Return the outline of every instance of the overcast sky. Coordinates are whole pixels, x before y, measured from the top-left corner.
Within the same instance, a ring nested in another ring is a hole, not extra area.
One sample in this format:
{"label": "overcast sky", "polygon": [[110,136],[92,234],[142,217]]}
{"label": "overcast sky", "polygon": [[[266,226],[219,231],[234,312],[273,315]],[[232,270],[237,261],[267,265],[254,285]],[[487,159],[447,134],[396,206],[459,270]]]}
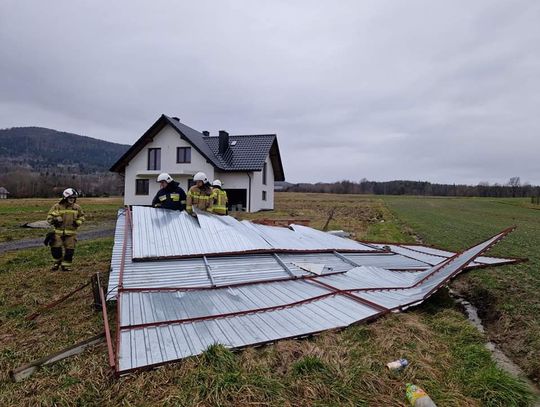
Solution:
{"label": "overcast sky", "polygon": [[512,176],[540,185],[540,1],[493,0],[357,1],[177,1],[41,1],[2,0],[0,7],[0,128],[19,126],[41,126],[132,145],[162,113],[179,117],[186,125],[215,134],[222,128],[233,134],[276,133],[288,182],[404,179],[454,183],[505,182]]}

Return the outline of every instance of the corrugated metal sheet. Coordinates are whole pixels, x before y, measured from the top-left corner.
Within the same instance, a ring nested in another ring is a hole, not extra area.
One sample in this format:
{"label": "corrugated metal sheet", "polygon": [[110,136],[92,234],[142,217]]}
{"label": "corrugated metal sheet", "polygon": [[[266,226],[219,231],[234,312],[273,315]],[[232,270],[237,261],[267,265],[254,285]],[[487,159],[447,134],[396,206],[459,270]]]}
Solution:
{"label": "corrugated metal sheet", "polygon": [[195,218],[183,212],[135,206],[133,210],[133,259],[162,258],[178,258],[190,256],[211,255],[223,253],[234,253],[282,251],[295,251],[350,250],[376,252],[377,248],[348,239],[338,237],[306,227],[296,225],[289,228],[254,224],[246,221],[240,222],[232,217],[201,213]]}
{"label": "corrugated metal sheet", "polygon": [[220,318],[189,323],[176,323],[159,325],[154,327],[122,330],[120,337],[119,361],[120,373],[142,367],[155,366],[168,362],[199,354],[213,344],[220,343],[230,348],[239,348],[251,345],[270,342],[286,338],[292,338],[345,326],[374,315],[377,311],[345,297],[334,296],[307,303],[301,307],[282,308],[269,312],[246,314],[230,318]]}
{"label": "corrugated metal sheet", "polygon": [[[417,245],[400,245],[403,247],[421,252],[442,257],[450,257],[455,254],[453,252],[437,248],[427,246]],[[479,265],[486,264],[495,264],[510,263],[515,262],[515,259],[505,258],[497,258],[484,256],[480,256],[475,259],[474,263]]]}
{"label": "corrugated metal sheet", "polygon": [[[131,255],[132,249],[131,236],[129,233],[126,237],[126,253],[123,283],[125,288],[195,287],[210,287],[211,283],[202,258],[172,259],[156,261],[133,261]],[[244,255],[208,258],[208,262],[211,266],[215,284],[221,286],[259,280],[273,280],[290,276],[270,253],[258,255]],[[431,264],[395,253],[342,253],[342,256],[360,266],[370,266],[393,270],[420,270],[428,268],[444,259],[439,257],[426,258],[434,264]],[[309,273],[296,266],[295,263],[315,263],[324,264],[326,268],[325,272],[344,272],[355,267],[331,253],[297,253],[291,254],[283,253],[278,255],[295,275],[308,275]],[[125,213],[122,209],[118,214],[115,235],[115,239],[112,254],[107,299],[112,301],[116,297],[122,253],[122,247],[124,243]],[[494,264],[499,264],[513,260],[479,257]],[[406,251],[407,255],[423,257],[421,253]],[[390,245],[398,250],[401,246]],[[414,245],[415,249],[422,247]],[[455,254],[451,252],[445,252],[451,255]]]}
{"label": "corrugated metal sheet", "polygon": [[[386,312],[391,309],[400,309],[421,302],[460,271],[479,254],[505,235],[506,231],[482,243],[426,270],[426,263],[397,254],[335,253],[302,253],[271,255],[243,255],[144,262],[132,262],[130,255],[130,237],[126,236],[126,259],[121,283],[123,287],[118,294],[120,314],[117,370],[121,373],[143,367],[154,366],[201,353],[211,344],[220,343],[232,349],[287,338],[308,335],[328,329],[340,328]],[[113,253],[113,271],[110,282],[121,262],[122,250],[116,239],[123,240],[122,219],[120,215]],[[363,266],[361,262],[376,263],[378,255],[385,264],[399,265],[401,269],[412,268],[422,270],[413,272],[395,271],[373,266]],[[298,267],[294,263],[311,263],[324,265],[322,276],[316,276]],[[200,284],[201,289],[180,292],[178,288]],[[216,285],[234,286],[208,289],[212,282]],[[272,232],[270,237],[279,243],[278,237]],[[304,236],[318,235],[308,231]],[[156,292],[151,286],[162,287]],[[277,276],[283,281],[271,281]],[[138,269],[139,264],[146,268]]]}
{"label": "corrugated metal sheet", "polygon": [[[430,265],[436,265],[445,259],[455,255],[455,252],[448,251],[420,245],[390,244],[374,244],[375,247],[382,248],[386,246],[394,253],[409,257]],[[475,261],[470,264],[470,267],[475,267],[487,265],[499,265],[516,262],[516,259],[500,258],[483,256],[479,256]]]}

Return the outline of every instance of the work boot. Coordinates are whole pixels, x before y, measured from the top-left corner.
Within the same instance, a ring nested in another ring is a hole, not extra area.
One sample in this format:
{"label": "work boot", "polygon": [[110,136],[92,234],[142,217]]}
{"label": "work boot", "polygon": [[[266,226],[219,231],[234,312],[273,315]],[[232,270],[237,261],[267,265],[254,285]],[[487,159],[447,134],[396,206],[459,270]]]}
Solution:
{"label": "work boot", "polygon": [[53,271],[58,271],[60,267],[60,263],[56,263],[56,262],[51,266],[50,270]]}
{"label": "work boot", "polygon": [[62,265],[61,267],[61,271],[63,271],[67,272],[72,271],[72,267],[67,265]]}

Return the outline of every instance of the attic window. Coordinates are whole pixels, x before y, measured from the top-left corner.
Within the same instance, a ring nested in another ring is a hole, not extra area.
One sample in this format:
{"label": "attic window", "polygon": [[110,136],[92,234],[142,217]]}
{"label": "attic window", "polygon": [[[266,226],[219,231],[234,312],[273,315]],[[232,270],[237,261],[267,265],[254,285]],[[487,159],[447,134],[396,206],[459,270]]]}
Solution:
{"label": "attic window", "polygon": [[177,147],[177,163],[191,163],[191,148],[189,147]]}
{"label": "attic window", "polygon": [[236,140],[232,140],[230,143],[230,146],[235,146],[237,142]]}
{"label": "attic window", "polygon": [[161,168],[161,149],[159,148],[149,148],[148,151],[148,165],[147,169],[150,170],[160,170]]}

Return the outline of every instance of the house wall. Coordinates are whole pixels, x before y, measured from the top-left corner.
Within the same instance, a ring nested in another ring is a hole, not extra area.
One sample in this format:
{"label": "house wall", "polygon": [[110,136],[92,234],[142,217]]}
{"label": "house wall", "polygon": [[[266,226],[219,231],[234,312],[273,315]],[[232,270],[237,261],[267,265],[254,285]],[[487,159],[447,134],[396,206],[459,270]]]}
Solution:
{"label": "house wall", "polygon": [[[266,185],[263,185],[262,180],[262,171],[253,172],[252,189],[251,211],[254,212],[262,210],[270,210],[274,209],[274,175],[271,161],[268,156],[266,160],[267,168],[267,180]],[[266,191],[266,202],[262,198],[262,192]]]}
{"label": "house wall", "polygon": [[[167,125],[154,137],[153,141],[147,144],[130,162],[125,169],[125,190],[124,203],[127,205],[150,205],[153,198],[159,189],[159,184],[155,181],[158,175],[163,172],[168,172],[180,185],[187,192],[188,179],[192,179],[195,172],[204,171],[211,181],[214,176],[214,169],[199,152],[186,141],[182,139],[176,131],[171,126]],[[161,170],[147,170],[149,148],[161,148]],[[191,163],[176,163],[176,147],[191,147]],[[149,179],[149,195],[135,195],[135,179]]]}

